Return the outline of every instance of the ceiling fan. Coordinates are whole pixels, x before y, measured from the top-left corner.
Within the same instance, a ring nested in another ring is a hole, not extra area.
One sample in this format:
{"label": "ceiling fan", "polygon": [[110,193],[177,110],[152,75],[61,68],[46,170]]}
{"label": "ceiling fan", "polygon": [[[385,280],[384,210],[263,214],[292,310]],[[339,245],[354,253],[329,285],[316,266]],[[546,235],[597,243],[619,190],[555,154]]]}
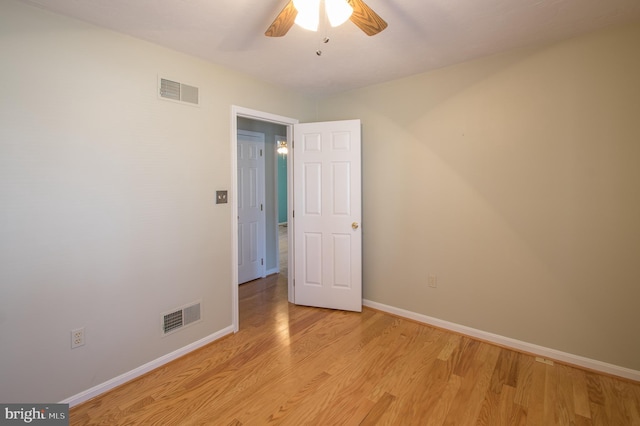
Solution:
{"label": "ceiling fan", "polygon": [[[369,36],[372,36],[382,31],[387,27],[387,23],[375,12],[361,0],[343,0],[354,10],[348,19]],[[290,0],[277,16],[265,33],[266,36],[273,37],[280,37],[286,34],[296,21],[299,12],[294,4],[294,0]],[[295,0],[297,4],[301,0]],[[320,0],[315,0],[318,4]]]}

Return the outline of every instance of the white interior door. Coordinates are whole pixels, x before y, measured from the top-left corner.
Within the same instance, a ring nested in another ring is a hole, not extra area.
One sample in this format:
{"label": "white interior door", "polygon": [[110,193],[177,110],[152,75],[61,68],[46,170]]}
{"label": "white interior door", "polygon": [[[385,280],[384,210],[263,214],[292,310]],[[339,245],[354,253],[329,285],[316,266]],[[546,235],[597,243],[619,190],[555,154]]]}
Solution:
{"label": "white interior door", "polygon": [[238,165],[237,169],[238,175],[237,197],[238,205],[238,283],[241,284],[265,276],[265,269],[264,260],[266,248],[266,239],[264,201],[265,185],[264,134],[252,132],[238,131],[237,150]]}
{"label": "white interior door", "polygon": [[333,122],[294,124],[293,173],[294,201],[294,262],[295,292],[294,299],[296,304],[361,312],[362,306],[362,254],[361,223],[361,128],[360,119]]}

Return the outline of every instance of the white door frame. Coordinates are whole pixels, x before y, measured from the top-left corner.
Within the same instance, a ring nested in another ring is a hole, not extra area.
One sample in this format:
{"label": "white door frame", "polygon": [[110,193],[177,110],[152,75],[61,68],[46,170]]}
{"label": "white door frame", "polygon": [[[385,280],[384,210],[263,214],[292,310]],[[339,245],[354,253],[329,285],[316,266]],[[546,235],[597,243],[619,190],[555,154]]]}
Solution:
{"label": "white door frame", "polygon": [[[231,205],[231,240],[232,244],[231,251],[231,263],[232,325],[234,333],[239,331],[239,320],[238,263],[238,228],[237,219],[238,211],[236,198],[237,192],[237,118],[241,117],[279,124],[287,127],[287,143],[290,147],[293,136],[293,125],[299,123],[298,119],[286,117],[238,106],[232,104],[231,111],[231,184],[228,201]],[[288,259],[288,300],[293,304],[293,273],[294,269],[293,254],[294,250],[293,239],[293,221],[291,215],[291,207],[287,212],[289,226],[288,239],[289,244]],[[288,206],[293,206],[292,182],[293,174],[291,169],[293,162],[293,150],[289,149],[287,167],[288,192],[287,196]]]}

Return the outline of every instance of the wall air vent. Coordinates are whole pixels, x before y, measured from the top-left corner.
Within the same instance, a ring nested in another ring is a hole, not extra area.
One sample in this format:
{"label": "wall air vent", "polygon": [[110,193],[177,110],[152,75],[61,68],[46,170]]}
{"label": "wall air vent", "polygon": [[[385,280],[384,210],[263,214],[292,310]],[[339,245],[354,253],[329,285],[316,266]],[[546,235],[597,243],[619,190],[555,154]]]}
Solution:
{"label": "wall air vent", "polygon": [[182,328],[201,320],[201,305],[200,301],[184,306],[163,314],[162,317],[162,326],[163,334],[166,335],[174,332]]}
{"label": "wall air vent", "polygon": [[179,311],[172,312],[163,316],[163,330],[165,334],[183,327],[183,310],[177,310]]}
{"label": "wall air vent", "polygon": [[187,307],[183,309],[183,320],[185,326],[198,321],[201,319],[200,312],[200,303],[198,303]]}
{"label": "wall air vent", "polygon": [[160,78],[159,89],[159,94],[161,98],[187,103],[195,105],[199,105],[199,90],[197,87],[191,86],[171,80]]}

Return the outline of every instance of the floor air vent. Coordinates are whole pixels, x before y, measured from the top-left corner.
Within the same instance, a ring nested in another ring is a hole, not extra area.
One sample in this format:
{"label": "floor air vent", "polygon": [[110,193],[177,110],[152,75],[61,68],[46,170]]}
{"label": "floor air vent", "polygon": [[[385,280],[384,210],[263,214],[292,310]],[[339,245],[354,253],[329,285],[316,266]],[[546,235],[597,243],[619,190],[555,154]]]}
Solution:
{"label": "floor air vent", "polygon": [[199,105],[199,90],[197,87],[191,86],[185,84],[162,78],[161,77],[159,91],[160,97],[176,101],[190,103],[190,104]]}
{"label": "floor air vent", "polygon": [[177,309],[171,312],[166,313],[162,315],[162,320],[163,334],[169,334],[189,325],[197,322],[201,320],[201,306],[200,301]]}

